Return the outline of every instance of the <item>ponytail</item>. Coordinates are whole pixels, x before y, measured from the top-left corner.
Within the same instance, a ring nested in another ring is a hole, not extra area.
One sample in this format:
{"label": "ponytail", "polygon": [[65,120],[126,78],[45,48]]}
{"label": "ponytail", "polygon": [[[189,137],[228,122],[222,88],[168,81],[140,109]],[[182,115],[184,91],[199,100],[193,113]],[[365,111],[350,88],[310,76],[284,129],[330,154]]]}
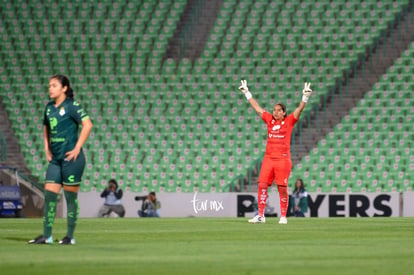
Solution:
{"label": "ponytail", "polygon": [[66,95],[66,96],[72,99],[74,99],[74,93],[69,81],[68,77],[64,76],[65,75],[56,74],[49,78],[52,79],[56,79],[61,83],[62,87],[65,87],[66,85],[67,89],[65,93]]}
{"label": "ponytail", "polygon": [[66,96],[72,99],[74,99],[74,95],[72,87],[68,86],[66,93]]}

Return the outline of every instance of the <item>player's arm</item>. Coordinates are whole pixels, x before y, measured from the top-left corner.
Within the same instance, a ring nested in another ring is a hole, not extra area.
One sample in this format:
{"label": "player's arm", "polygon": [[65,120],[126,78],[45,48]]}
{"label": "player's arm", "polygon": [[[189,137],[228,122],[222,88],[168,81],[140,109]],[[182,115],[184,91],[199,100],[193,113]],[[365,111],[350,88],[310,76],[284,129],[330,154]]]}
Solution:
{"label": "player's arm", "polygon": [[89,118],[85,118],[81,123],[82,127],[78,140],[74,148],[70,151],[65,154],[66,160],[69,161],[72,159],[76,160],[80,152],[82,147],[86,141],[89,136],[90,133],[93,125],[92,124],[91,120]]}
{"label": "player's arm", "polygon": [[52,159],[52,154],[50,148],[50,137],[48,128],[45,124],[43,130],[44,143],[45,153],[47,161],[50,162]]}
{"label": "player's arm", "polygon": [[117,199],[121,199],[123,195],[123,192],[121,188],[119,188],[114,194]]}
{"label": "player's arm", "polygon": [[101,192],[101,196],[100,194],[101,198],[103,198],[108,197],[106,196],[110,193],[109,192],[108,188],[106,188]]}
{"label": "player's arm", "polygon": [[302,99],[299,105],[295,110],[293,113],[294,118],[297,120],[298,120],[308,101],[311,94],[312,94],[312,90],[310,88],[311,83],[307,83],[305,82],[304,86]]}
{"label": "player's arm", "polygon": [[241,80],[241,85],[239,88],[249,102],[253,108],[257,113],[260,116],[262,116],[264,109],[260,107],[260,106],[257,102],[252,96],[247,86],[247,81],[245,80]]}

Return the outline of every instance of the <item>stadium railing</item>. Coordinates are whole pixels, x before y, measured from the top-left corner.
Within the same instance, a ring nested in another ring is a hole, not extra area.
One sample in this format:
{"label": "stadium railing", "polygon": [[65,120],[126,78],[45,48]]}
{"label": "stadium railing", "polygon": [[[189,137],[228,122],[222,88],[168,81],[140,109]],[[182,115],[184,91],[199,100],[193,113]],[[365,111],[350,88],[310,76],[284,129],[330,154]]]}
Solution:
{"label": "stadium railing", "polygon": [[0,163],[5,163],[7,160],[7,146],[6,142],[4,138],[4,136],[1,130],[0,131]]}

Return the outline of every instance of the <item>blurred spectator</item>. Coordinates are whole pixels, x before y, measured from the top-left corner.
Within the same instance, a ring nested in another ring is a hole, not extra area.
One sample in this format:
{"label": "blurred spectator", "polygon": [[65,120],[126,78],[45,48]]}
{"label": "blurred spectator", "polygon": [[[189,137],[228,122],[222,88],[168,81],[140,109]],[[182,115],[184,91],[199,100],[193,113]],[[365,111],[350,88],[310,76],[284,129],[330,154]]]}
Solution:
{"label": "blurred spectator", "polygon": [[304,184],[302,179],[298,178],[295,183],[295,187],[293,193],[290,197],[289,202],[290,207],[288,212],[292,215],[298,217],[305,217],[305,215],[304,215],[308,210],[308,195],[304,187]]}
{"label": "blurred spectator", "polygon": [[136,197],[135,200],[139,200],[143,199],[143,204],[142,202],[141,210],[138,210],[138,213],[139,217],[160,217],[160,210],[161,206],[160,202],[156,199],[156,195],[155,192],[150,192],[148,196],[145,198],[140,197]]}
{"label": "blurred spectator", "polygon": [[109,182],[108,186],[101,194],[101,198],[105,198],[105,202],[103,206],[99,209],[98,217],[110,216],[111,212],[115,212],[119,217],[124,217],[125,215],[125,210],[122,204],[122,200],[121,199],[123,195],[122,189],[117,187],[119,186],[118,185],[115,179],[111,179]]}

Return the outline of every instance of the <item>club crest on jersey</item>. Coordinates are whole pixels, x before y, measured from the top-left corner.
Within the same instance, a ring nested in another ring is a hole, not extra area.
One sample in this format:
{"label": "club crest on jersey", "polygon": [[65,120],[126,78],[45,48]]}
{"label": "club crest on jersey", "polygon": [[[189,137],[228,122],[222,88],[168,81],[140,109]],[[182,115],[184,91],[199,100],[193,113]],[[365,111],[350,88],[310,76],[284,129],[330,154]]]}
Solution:
{"label": "club crest on jersey", "polygon": [[65,111],[64,107],[61,107],[61,108],[59,112],[60,117],[61,116],[65,115]]}
{"label": "club crest on jersey", "polygon": [[53,131],[56,126],[57,126],[58,122],[58,120],[54,117],[52,117],[48,120],[50,121],[49,126],[50,124],[50,129]]}

